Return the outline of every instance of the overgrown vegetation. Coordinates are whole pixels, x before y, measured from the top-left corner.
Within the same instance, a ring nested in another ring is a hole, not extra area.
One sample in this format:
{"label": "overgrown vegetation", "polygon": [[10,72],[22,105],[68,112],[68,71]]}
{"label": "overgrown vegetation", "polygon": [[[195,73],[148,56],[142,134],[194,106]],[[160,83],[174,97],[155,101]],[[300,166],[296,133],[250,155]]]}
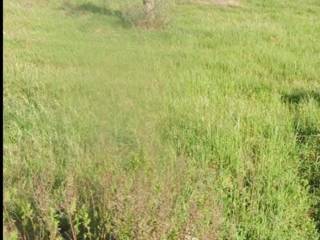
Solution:
{"label": "overgrown vegetation", "polygon": [[238,7],[177,1],[177,5],[171,8],[171,20],[164,28],[147,30],[129,26],[139,22],[142,5],[141,1],[60,0],[4,1],[4,223],[6,239],[197,239],[243,239],[318,240],[320,232],[320,58],[320,5],[318,0],[274,1],[251,0],[243,1]]}

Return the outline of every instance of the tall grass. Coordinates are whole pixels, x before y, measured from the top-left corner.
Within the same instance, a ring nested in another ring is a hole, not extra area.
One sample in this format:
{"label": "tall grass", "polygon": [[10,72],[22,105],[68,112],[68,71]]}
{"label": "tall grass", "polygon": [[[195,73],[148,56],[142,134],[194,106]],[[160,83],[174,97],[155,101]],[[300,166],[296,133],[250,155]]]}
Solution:
{"label": "tall grass", "polygon": [[143,239],[289,239],[319,239],[320,107],[319,23],[320,5],[316,0],[294,1],[242,1],[240,7],[230,7],[180,3],[173,9],[172,18],[168,26],[160,30],[148,30],[127,27],[120,13],[127,7],[125,2],[112,2],[72,0],[68,1],[21,0],[4,2],[4,218],[5,234],[8,239]]}

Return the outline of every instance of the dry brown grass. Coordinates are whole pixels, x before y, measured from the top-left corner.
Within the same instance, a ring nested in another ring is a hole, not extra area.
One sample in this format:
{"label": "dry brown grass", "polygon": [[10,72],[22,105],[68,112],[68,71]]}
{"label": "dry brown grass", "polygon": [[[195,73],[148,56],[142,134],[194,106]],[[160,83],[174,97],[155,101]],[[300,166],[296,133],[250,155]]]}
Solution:
{"label": "dry brown grass", "polygon": [[[187,208],[187,215],[184,217],[178,213],[181,211],[181,196],[189,183],[185,180],[189,178],[187,159],[180,157],[174,165],[163,170],[162,174],[157,173],[151,169],[149,173],[143,172],[138,172],[133,175],[129,184],[125,179],[129,177],[125,175],[115,175],[108,173],[104,176],[102,182],[104,186],[103,201],[105,204],[105,212],[112,212],[113,217],[112,224],[115,228],[113,234],[116,236],[123,236],[123,232],[118,230],[127,228],[127,231],[132,239],[137,239],[141,240],[148,239],[154,240],[165,239],[174,232],[176,235],[176,239],[186,239],[190,236],[194,239],[204,239],[213,240],[218,239],[218,234],[221,223],[221,209],[216,203],[214,197],[209,189],[206,190],[207,195],[199,205],[199,192],[183,201]],[[204,226],[202,222],[208,220],[209,217],[210,224]]]}

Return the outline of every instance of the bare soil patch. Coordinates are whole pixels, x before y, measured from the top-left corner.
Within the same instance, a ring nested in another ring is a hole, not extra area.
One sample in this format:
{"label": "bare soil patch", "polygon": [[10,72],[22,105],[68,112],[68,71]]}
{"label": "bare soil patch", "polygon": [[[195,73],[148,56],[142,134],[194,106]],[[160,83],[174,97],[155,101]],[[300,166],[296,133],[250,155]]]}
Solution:
{"label": "bare soil patch", "polygon": [[240,6],[240,0],[195,0],[194,2],[202,4],[211,4],[225,6]]}

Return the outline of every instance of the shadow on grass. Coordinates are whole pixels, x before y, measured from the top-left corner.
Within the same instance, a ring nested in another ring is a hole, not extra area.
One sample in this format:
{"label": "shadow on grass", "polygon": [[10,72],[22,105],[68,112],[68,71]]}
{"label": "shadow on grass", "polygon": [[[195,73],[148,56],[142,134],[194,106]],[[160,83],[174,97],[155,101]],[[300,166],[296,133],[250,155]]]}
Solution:
{"label": "shadow on grass", "polygon": [[311,90],[313,91],[300,90],[296,90],[290,93],[283,94],[281,98],[282,98],[282,101],[288,104],[296,105],[304,101],[307,101],[311,99],[315,100],[320,106],[320,93],[319,91]]}
{"label": "shadow on grass", "polygon": [[298,152],[300,157],[300,167],[299,171],[302,178],[307,180],[308,182],[309,191],[313,199],[314,203],[312,207],[310,212],[311,216],[314,220],[317,229],[320,234],[320,128],[315,126],[308,126],[307,124],[303,126],[295,123],[295,128],[297,139]]}
{"label": "shadow on grass", "polygon": [[92,3],[85,3],[80,5],[76,5],[66,2],[61,6],[61,8],[60,9],[65,11],[69,14],[73,15],[87,13],[106,16],[115,17],[119,20],[120,25],[123,27],[130,27],[131,25],[129,21],[128,21],[120,10],[116,10],[108,8],[104,6],[99,6]]}
{"label": "shadow on grass", "polygon": [[310,193],[314,202],[312,207],[310,210],[310,214],[314,221],[319,234],[320,232],[320,126],[312,121],[305,121],[305,117],[298,107],[299,104],[305,102],[312,100],[315,101],[320,107],[320,92],[313,90],[309,91],[303,90],[296,90],[290,93],[283,94],[281,98],[283,102],[287,104],[293,115],[293,119],[294,131],[296,136],[297,148],[300,158],[300,168],[299,170],[301,178],[307,180]]}

